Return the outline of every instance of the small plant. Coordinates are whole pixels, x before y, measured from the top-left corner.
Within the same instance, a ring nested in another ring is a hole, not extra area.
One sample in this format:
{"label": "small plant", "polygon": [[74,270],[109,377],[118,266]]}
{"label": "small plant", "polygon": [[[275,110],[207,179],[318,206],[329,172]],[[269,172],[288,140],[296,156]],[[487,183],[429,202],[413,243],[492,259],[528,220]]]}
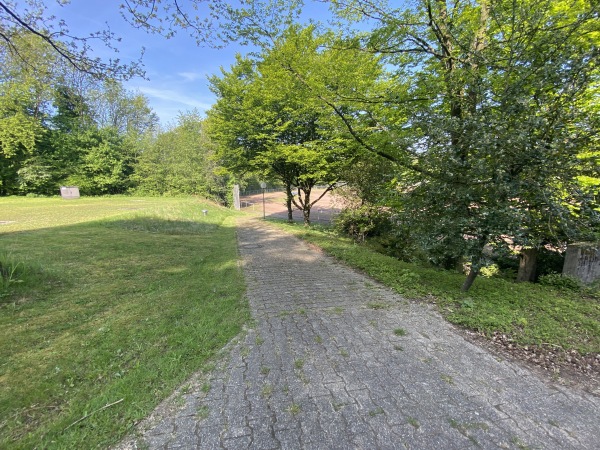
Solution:
{"label": "small plant", "polygon": [[322,337],[317,335],[316,337],[315,335],[314,341],[319,344],[321,344],[323,341]]}
{"label": "small plant", "polygon": [[407,418],[407,422],[412,426],[417,429],[420,428],[420,424],[417,419],[410,416],[408,417]]}
{"label": "small plant", "polygon": [[474,301],[470,298],[466,298],[468,299],[464,299],[461,303],[461,306],[462,308],[473,309],[475,305]]}
{"label": "small plant", "polygon": [[484,422],[468,422],[462,423],[455,419],[451,418],[447,420],[451,427],[458,431],[462,434],[466,436],[468,431],[472,430],[476,430],[489,431],[490,429],[489,425]]}
{"label": "small plant", "polygon": [[454,385],[454,380],[452,376],[445,374],[441,374],[440,376],[441,380],[451,385]]}
{"label": "small plant", "polygon": [[369,411],[369,415],[372,417],[383,414],[385,413],[383,409],[384,408],[378,407],[376,409]]}
{"label": "small plant", "polygon": [[183,395],[184,394],[181,394],[177,396],[174,401],[174,405],[179,408],[185,405],[186,400],[185,399]]}
{"label": "small plant", "polygon": [[273,392],[273,386],[270,384],[265,384],[262,389],[261,391],[261,395],[265,398],[270,398]]}
{"label": "small plant", "polygon": [[374,310],[380,310],[389,309],[390,307],[390,305],[385,303],[374,302],[370,302],[366,304],[367,307]]}
{"label": "small plant", "polygon": [[529,450],[530,448],[530,447],[523,443],[519,438],[515,436],[511,440],[514,445],[521,450]]}
{"label": "small plant", "polygon": [[203,393],[207,393],[209,392],[211,388],[211,384],[208,382],[206,382],[202,385],[201,390]]}
{"label": "small plant", "polygon": [[396,336],[406,336],[407,334],[406,330],[402,328],[397,328],[393,331]]}
{"label": "small plant", "polygon": [[261,366],[260,371],[261,374],[263,375],[267,375],[269,374],[271,369],[270,368],[265,366]]}
{"label": "small plant", "polygon": [[287,408],[287,410],[290,414],[294,416],[300,413],[301,411],[301,407],[299,404],[293,403]]}
{"label": "small plant", "polygon": [[197,408],[196,413],[196,415],[199,420],[203,420],[209,417],[209,409],[207,405],[201,405]]}
{"label": "small plant", "polygon": [[0,255],[0,302],[3,296],[4,297],[9,295],[12,287],[17,284],[23,282],[27,271],[25,266],[22,262],[18,262],[13,260],[7,256],[3,255]]}
{"label": "small plant", "polygon": [[344,407],[348,405],[348,403],[342,402],[333,402],[332,404],[333,410],[337,412],[343,408]]}
{"label": "small plant", "polygon": [[393,346],[394,350],[398,351],[402,351],[405,349],[401,346],[399,345],[395,345]]}
{"label": "small plant", "polygon": [[421,276],[416,273],[410,270],[403,270],[398,278],[398,283],[401,284],[407,285],[409,286],[417,284],[421,281]]}
{"label": "small plant", "polygon": [[302,359],[296,359],[294,362],[294,367],[299,370],[303,368],[304,364],[304,360]]}
{"label": "small plant", "polygon": [[484,277],[488,278],[496,276],[499,276],[500,272],[500,269],[498,265],[499,264],[493,264],[485,266],[480,269],[480,275]]}
{"label": "small plant", "polygon": [[344,357],[349,357],[349,355],[348,351],[344,349],[340,349],[340,355]]}
{"label": "small plant", "polygon": [[255,344],[258,346],[262,345],[264,343],[264,339],[259,335],[257,335],[255,339]]}
{"label": "small plant", "polygon": [[389,230],[391,226],[390,213],[386,209],[373,205],[362,205],[357,207],[344,209],[337,217],[335,222],[335,226],[338,231],[351,237],[357,241],[363,241],[370,236],[377,236]]}

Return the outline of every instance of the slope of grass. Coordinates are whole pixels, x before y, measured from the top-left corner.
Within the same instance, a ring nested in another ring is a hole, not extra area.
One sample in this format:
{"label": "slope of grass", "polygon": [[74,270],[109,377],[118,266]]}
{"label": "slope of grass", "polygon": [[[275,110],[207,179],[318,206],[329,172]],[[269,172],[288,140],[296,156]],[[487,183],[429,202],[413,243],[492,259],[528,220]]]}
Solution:
{"label": "slope of grass", "polygon": [[[0,267],[16,267],[11,280],[4,276],[0,294],[0,448],[78,448],[105,447],[118,441],[140,419],[144,417],[181,382],[201,368],[233,337],[239,333],[249,316],[243,297],[243,278],[238,266],[233,213],[214,205],[194,199],[122,198],[66,200],[0,198]],[[202,209],[210,211],[204,217]]]}
{"label": "slope of grass", "polygon": [[301,224],[273,223],[318,246],[331,255],[362,271],[407,297],[435,301],[441,313],[452,323],[490,335],[495,332],[505,333],[521,345],[532,344],[558,346],[566,350],[574,349],[583,354],[600,352],[600,301],[596,298],[588,298],[578,293],[529,283],[516,283],[498,278],[478,278],[469,292],[463,294],[460,290],[465,275],[454,272],[434,269],[400,261],[376,252],[367,246],[339,236],[325,228],[306,229]]}

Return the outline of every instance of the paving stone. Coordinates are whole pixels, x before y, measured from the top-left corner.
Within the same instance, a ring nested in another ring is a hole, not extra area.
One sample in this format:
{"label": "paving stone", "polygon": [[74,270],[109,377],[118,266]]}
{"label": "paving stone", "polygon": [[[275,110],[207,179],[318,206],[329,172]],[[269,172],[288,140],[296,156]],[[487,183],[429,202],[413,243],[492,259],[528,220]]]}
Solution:
{"label": "paving stone", "polygon": [[[254,219],[239,224],[238,237],[249,302],[257,326],[229,346],[228,356],[224,356],[210,376],[210,390],[205,394],[200,387],[182,397],[185,404],[175,412],[167,408],[164,417],[155,412],[153,426],[140,426],[141,442],[149,448],[248,449],[464,449],[483,448],[596,449],[600,436],[600,399],[563,386],[552,386],[523,367],[507,361],[499,361],[484,350],[466,341],[430,306],[409,301],[367,277],[348,268],[297,239]],[[394,329],[402,327],[408,334],[396,337]],[[387,304],[385,309],[372,309],[373,304]]]}

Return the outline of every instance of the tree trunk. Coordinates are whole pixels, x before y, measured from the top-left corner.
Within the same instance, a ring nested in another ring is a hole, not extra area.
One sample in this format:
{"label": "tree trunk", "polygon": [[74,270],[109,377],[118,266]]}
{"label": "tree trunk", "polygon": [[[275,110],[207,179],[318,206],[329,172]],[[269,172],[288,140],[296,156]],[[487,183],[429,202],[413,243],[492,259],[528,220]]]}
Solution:
{"label": "tree trunk", "polygon": [[525,248],[520,251],[519,259],[520,259],[518,272],[516,282],[533,282],[535,278],[537,266],[537,260],[538,250],[535,248]]}
{"label": "tree trunk", "polygon": [[479,272],[480,268],[477,266],[473,265],[470,270],[469,273],[462,286],[461,289],[462,292],[467,292],[470,288],[475,280]]}
{"label": "tree trunk", "polygon": [[289,223],[293,223],[293,211],[292,206],[293,196],[291,188],[291,184],[287,183],[285,184],[286,194],[286,204],[288,216],[288,221]]}
{"label": "tree trunk", "polygon": [[304,226],[308,227],[309,225],[310,227],[310,209],[304,209],[303,212]]}
{"label": "tree trunk", "polygon": [[307,226],[306,227],[310,226],[310,218],[311,206],[312,206],[310,202],[311,188],[310,187],[304,189],[304,199],[303,210],[304,226]]}
{"label": "tree trunk", "polygon": [[467,292],[471,287],[484,263],[484,258],[483,251],[485,246],[487,242],[487,233],[484,238],[483,236],[478,239],[478,244],[476,256],[472,258],[471,268],[461,288],[461,292]]}

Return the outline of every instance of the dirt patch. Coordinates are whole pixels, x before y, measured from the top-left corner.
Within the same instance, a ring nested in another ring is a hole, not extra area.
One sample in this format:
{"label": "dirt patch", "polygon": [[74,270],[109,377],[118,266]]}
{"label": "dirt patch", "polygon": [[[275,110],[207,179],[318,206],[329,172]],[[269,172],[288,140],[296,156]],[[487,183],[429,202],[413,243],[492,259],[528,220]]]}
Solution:
{"label": "dirt patch", "polygon": [[582,355],[575,350],[564,351],[561,347],[545,345],[532,345],[524,346],[516,344],[508,335],[496,332],[489,338],[481,333],[457,328],[467,340],[489,351],[497,357],[515,362],[532,370],[539,375],[549,383],[575,387],[595,396],[600,396],[600,353]]}

